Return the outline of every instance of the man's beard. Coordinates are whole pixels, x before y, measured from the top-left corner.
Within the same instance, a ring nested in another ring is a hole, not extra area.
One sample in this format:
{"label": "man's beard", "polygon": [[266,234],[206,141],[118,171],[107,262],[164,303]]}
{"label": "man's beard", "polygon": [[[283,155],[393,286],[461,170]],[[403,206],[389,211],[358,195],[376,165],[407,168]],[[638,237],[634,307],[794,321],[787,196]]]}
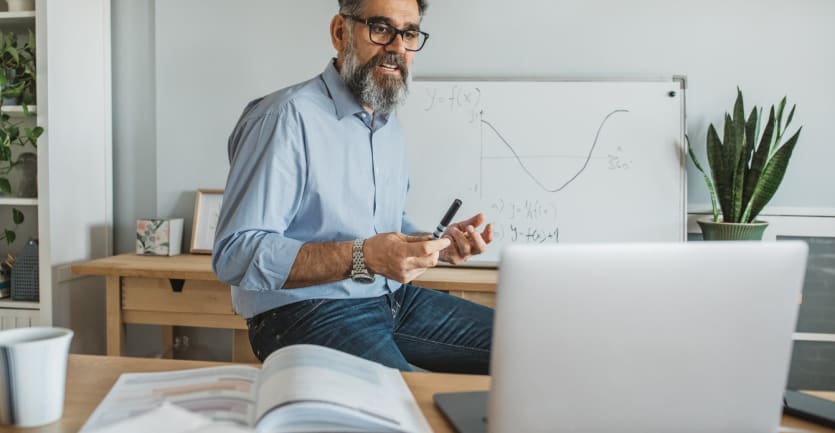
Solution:
{"label": "man's beard", "polygon": [[[408,88],[411,78],[405,60],[396,54],[391,53],[379,54],[373,57],[364,65],[359,64],[352,41],[351,40],[344,53],[344,60],[340,71],[340,75],[353,95],[363,104],[369,107],[376,112],[390,113],[405,101],[408,94]],[[400,77],[384,74],[380,83],[374,76],[374,69],[381,64],[388,64],[397,65]]]}

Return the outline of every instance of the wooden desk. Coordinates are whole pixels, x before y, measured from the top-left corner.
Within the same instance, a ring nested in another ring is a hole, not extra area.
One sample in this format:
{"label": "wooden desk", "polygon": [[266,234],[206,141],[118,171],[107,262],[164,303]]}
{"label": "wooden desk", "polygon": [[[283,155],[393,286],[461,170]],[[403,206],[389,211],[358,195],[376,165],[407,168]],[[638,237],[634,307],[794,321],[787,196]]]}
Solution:
{"label": "wooden desk", "polygon": [[[120,374],[126,372],[142,372],[175,370],[204,367],[223,364],[210,362],[92,356],[87,355],[70,355],[68,369],[64,415],[60,421],[40,428],[18,429],[0,426],[0,433],[74,433],[78,431],[115,382]],[[489,377],[485,376],[442,374],[431,373],[403,373],[404,379],[410,388],[428,421],[435,433],[454,433],[451,427],[432,403],[432,394],[440,392],[448,392],[485,390],[489,388]],[[812,433],[835,433],[835,430],[829,429],[789,417],[783,416],[782,426],[803,429]],[[835,393],[828,393],[831,398],[835,398]]]}
{"label": "wooden desk", "polygon": [[[161,325],[166,348],[173,340],[173,326],[186,326],[233,329],[233,361],[257,362],[252,353],[248,338],[245,320],[234,313],[231,302],[230,287],[218,281],[211,268],[211,257],[207,255],[181,255],[172,257],[144,256],[133,254],[124,254],[76,264],[71,267],[75,274],[106,277],[107,355],[119,356],[124,354],[125,323]],[[494,269],[452,268],[435,268],[426,272],[415,284],[425,287],[443,291],[490,306],[495,306],[495,289],[498,272]]]}

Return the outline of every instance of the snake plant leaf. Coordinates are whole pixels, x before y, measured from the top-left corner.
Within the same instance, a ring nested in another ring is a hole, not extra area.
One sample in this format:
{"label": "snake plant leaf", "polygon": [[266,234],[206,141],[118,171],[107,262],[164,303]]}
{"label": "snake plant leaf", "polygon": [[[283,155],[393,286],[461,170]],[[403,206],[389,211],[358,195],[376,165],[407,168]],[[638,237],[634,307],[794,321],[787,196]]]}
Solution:
{"label": "snake plant leaf", "polygon": [[747,130],[747,125],[745,115],[743,96],[740,89],[737,87],[737,95],[734,107],[732,122],[733,137],[731,142],[726,141],[724,145],[729,147],[732,151],[732,160],[736,163],[732,166],[733,172],[731,173],[732,193],[732,197],[730,221],[735,223],[740,218],[743,211],[742,193],[744,184],[744,177],[747,166],[748,158],[746,158],[747,142],[746,136]]}
{"label": "snake plant leaf", "polygon": [[725,216],[734,221],[737,208],[736,198],[734,192],[734,186],[736,183],[736,171],[741,152],[740,137],[740,129],[735,118],[726,114],[726,124],[725,139],[722,145],[726,155],[725,170],[723,174],[725,181],[730,187],[729,194],[726,195],[727,199],[726,206],[729,211]]}
{"label": "snake plant leaf", "polygon": [[731,199],[730,190],[730,180],[725,174],[730,171],[725,166],[727,160],[724,154],[722,143],[714,126],[711,124],[708,129],[707,142],[707,147],[708,163],[711,170],[711,174],[717,194],[717,199],[723,215],[730,215],[730,203]]}
{"label": "snake plant leaf", "polygon": [[689,155],[694,165],[701,174],[702,174],[708,189],[711,201],[714,222],[719,222],[719,214],[717,205],[717,201],[715,189],[713,183],[710,178],[702,167],[690,144],[689,137],[685,135]]}
{"label": "snake plant leaf", "polygon": [[796,105],[793,105],[792,109],[791,109],[786,123],[785,127],[787,130],[794,116],[795,112]]}
{"label": "snake plant leaf", "polygon": [[750,202],[743,218],[743,222],[750,222],[754,220],[759,213],[773,196],[776,192],[785,174],[790,159],[801,132],[802,126],[786,143],[779,147],[772,157],[768,161],[759,179],[755,188]]}
{"label": "snake plant leaf", "polygon": [[752,176],[751,166],[752,156],[754,152],[759,126],[759,114],[757,107],[753,108],[746,124],[746,148],[741,160],[744,161],[744,171],[743,173],[744,181],[741,187],[742,195],[741,205],[743,209],[746,208],[750,200],[751,195],[753,191],[753,187],[749,190],[748,185],[751,174]]}
{"label": "snake plant leaf", "polygon": [[740,121],[744,122],[745,115],[744,110],[744,106],[743,97],[740,89],[737,87],[737,97],[735,101],[733,115],[733,121],[735,126],[739,126],[738,125]]}
{"label": "snake plant leaf", "polygon": [[776,132],[775,127],[776,120],[775,117],[775,109],[773,105],[770,110],[768,119],[759,144],[752,158],[751,167],[745,182],[743,196],[749,198],[745,200],[746,204],[746,211],[749,206],[751,198],[758,183],[762,172],[769,158],[769,144]]}
{"label": "snake plant leaf", "polygon": [[736,223],[740,222],[740,220],[750,198],[745,196],[745,183],[750,170],[749,164],[754,147],[756,129],[757,125],[757,111],[755,106],[746,122],[744,116],[741,93],[738,100],[734,122],[735,137],[738,142],[737,144],[741,151],[737,157],[737,164],[732,179],[732,210],[729,216],[726,213],[724,221]]}
{"label": "snake plant leaf", "polygon": [[745,144],[746,148],[745,151],[744,156],[747,155],[746,161],[749,159],[754,149],[757,136],[757,128],[759,123],[758,111],[756,107],[754,107],[751,112],[747,121],[745,125]]}
{"label": "snake plant leaf", "polygon": [[778,105],[775,118],[775,131],[771,138],[768,148],[769,151],[768,156],[769,160],[773,156],[777,149],[777,148],[781,141],[784,130],[782,126],[783,112],[785,107],[786,101],[785,96]]}

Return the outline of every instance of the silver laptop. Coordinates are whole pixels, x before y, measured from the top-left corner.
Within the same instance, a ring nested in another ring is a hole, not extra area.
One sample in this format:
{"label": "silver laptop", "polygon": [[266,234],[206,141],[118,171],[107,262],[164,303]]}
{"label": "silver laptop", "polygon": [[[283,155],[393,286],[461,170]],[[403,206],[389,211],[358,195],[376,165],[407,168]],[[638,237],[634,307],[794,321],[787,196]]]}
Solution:
{"label": "silver laptop", "polygon": [[487,420],[488,432],[776,432],[779,422],[801,287],[805,272],[807,245],[801,242],[698,242],[694,243],[532,246],[510,246],[502,252],[491,368],[493,378]]}

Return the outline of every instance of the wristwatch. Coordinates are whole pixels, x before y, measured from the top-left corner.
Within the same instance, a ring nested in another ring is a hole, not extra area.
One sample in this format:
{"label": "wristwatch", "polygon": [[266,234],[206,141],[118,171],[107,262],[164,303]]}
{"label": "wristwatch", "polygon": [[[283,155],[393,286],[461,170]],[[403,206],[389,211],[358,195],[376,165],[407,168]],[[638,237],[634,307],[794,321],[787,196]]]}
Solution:
{"label": "wristwatch", "polygon": [[352,267],[350,277],[355,282],[366,284],[374,283],[374,277],[366,267],[363,252],[364,239],[357,239],[353,241],[352,250]]}

